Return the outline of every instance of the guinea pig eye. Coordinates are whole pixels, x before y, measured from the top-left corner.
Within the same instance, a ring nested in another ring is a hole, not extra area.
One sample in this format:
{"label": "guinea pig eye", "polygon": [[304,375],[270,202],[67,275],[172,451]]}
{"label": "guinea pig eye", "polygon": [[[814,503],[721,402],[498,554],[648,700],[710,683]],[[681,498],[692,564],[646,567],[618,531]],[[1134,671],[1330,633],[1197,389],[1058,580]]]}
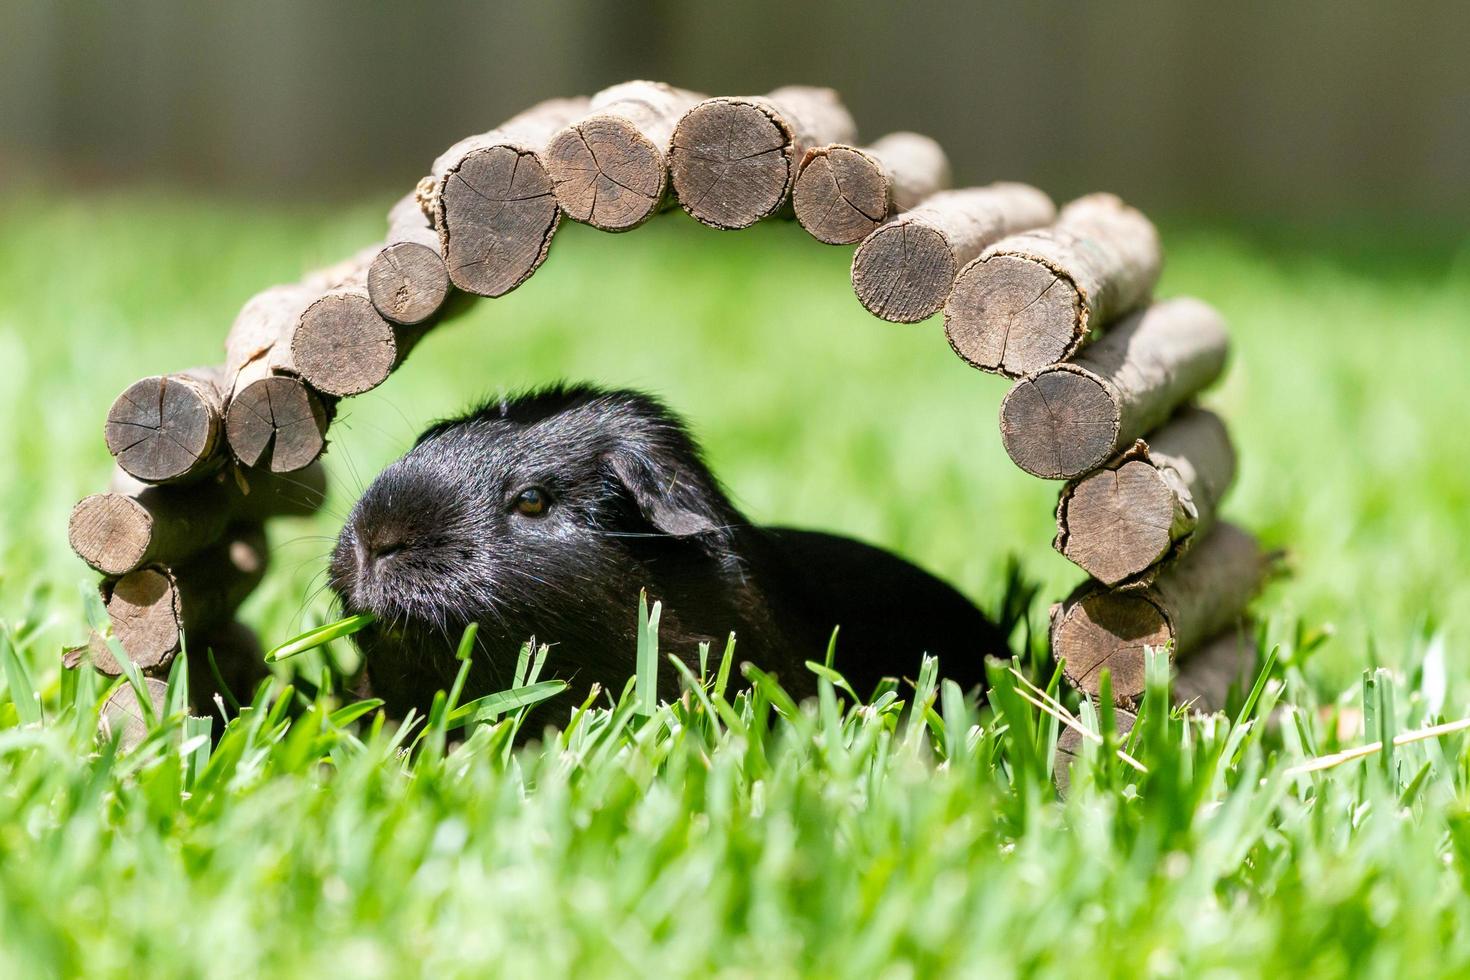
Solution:
{"label": "guinea pig eye", "polygon": [[539,487],[529,487],[519,492],[514,501],[514,509],[521,515],[532,517],[542,516],[548,508],[550,501],[549,495]]}

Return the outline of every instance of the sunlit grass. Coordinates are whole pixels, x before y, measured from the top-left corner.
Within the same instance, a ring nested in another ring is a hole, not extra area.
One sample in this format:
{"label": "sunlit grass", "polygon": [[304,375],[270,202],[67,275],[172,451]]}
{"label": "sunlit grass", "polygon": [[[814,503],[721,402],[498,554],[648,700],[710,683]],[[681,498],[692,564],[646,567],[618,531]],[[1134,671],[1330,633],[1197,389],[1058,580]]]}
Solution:
{"label": "sunlit grass", "polygon": [[[1049,773],[1058,723],[1041,696],[997,663],[990,707],[977,711],[930,672],[860,708],[820,663],[820,698],[796,707],[772,679],[713,649],[699,675],[661,658],[652,627],[639,638],[639,679],[568,709],[544,743],[514,747],[530,708],[559,691],[554,652],[526,648],[507,692],[461,705],[462,678],[420,721],[395,730],[367,703],[333,691],[324,665],[352,660],[348,644],[322,636],[254,693],[238,721],[186,719],[175,695],[142,744],[126,753],[94,740],[102,680],[60,667],[61,647],[85,639],[91,574],[65,548],[68,508],[108,479],[99,423],[113,395],[137,376],[214,360],[230,318],[249,294],[371,238],[389,199],[344,214],[151,199],[33,197],[0,206],[0,606],[0,968],[8,976],[147,973],[151,976],[340,973],[384,975],[1079,973],[1455,974],[1467,966],[1470,762],[1461,733],[1417,740],[1420,728],[1470,716],[1470,506],[1462,372],[1470,357],[1470,251],[1360,237],[1282,239],[1166,225],[1166,294],[1197,293],[1228,314],[1237,343],[1227,382],[1209,399],[1228,419],[1243,462],[1229,515],[1291,553],[1292,573],[1259,604],[1273,674],[1225,717],[1188,725],[1169,715],[1157,670],[1141,724],[1119,745],[1107,711],[1076,710],[1103,733],[1059,803]],[[274,529],[274,569],[244,613],[269,646],[339,618],[319,586],[329,545],[354,494],[428,422],[490,392],[567,377],[652,388],[692,420],[718,472],[755,519],[836,529],[904,551],[992,609],[1027,613],[1015,635],[1022,671],[1045,693],[1052,678],[1038,658],[1046,609],[1078,576],[1049,546],[1056,489],[1015,471],[1000,446],[994,418],[1004,387],[950,355],[936,324],[888,326],[863,314],[846,285],[847,250],[817,247],[788,224],[721,236],[673,215],[625,237],[566,227],[545,267],[522,289],[440,329],[382,389],[343,405],[327,459],[335,486],[324,514]],[[1375,742],[1392,749],[1313,773],[1309,761]],[[658,704],[651,672],[675,671],[687,694]],[[1011,558],[1040,589],[1030,606],[1007,572]]]}

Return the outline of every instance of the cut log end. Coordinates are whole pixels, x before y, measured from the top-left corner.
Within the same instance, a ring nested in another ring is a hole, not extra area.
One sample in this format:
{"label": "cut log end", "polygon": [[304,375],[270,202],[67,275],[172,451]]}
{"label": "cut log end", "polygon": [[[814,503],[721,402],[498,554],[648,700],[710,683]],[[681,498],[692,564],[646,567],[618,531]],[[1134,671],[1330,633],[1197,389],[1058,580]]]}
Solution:
{"label": "cut log end", "polygon": [[219,404],[202,385],[170,375],[142,379],[129,387],[114,401],[107,416],[105,439],[109,450],[123,470],[138,479],[155,483],[179,480],[198,472],[209,465],[219,437]]}
{"label": "cut log end", "polygon": [[106,600],[106,607],[114,634],[129,657],[143,671],[156,671],[168,665],[179,651],[182,626],[182,614],[178,591],[171,577],[154,568],[144,568],[126,575],[113,584]]}
{"label": "cut log end", "polygon": [[721,230],[739,230],[775,213],[786,202],[796,161],[792,134],[769,108],[748,100],[717,99],[698,104],[683,116],[675,129],[670,157],[672,184],[683,209],[698,221]]}
{"label": "cut log end", "polygon": [[1177,494],[1158,469],[1143,461],[1134,459],[1115,469],[1099,470],[1081,479],[1063,499],[1059,522],[1066,532],[1060,542],[1062,554],[1109,587],[1139,574],[1166,556],[1174,545],[1172,529],[1176,519]]}
{"label": "cut log end", "polygon": [[[1060,794],[1065,797],[1070,788],[1072,766],[1084,750],[1084,736],[1071,726],[1063,726],[1059,732],[1055,747],[1053,772],[1055,784]],[[1114,708],[1115,733],[1120,740],[1126,739],[1137,722],[1137,715],[1122,708]]]}
{"label": "cut log end", "polygon": [[273,375],[250,384],[231,399],[227,416],[227,437],[234,455],[246,466],[261,468],[274,473],[286,473],[304,468],[314,461],[324,449],[329,417],[320,398],[298,379]]}
{"label": "cut log end", "polygon": [[340,397],[347,397],[365,393],[385,381],[396,364],[398,351],[393,329],[377,312],[368,297],[346,292],[328,294],[308,306],[292,339],[291,350],[294,365],[305,381],[320,392]]}
{"label": "cut log end", "polygon": [[[134,689],[130,683],[124,683],[108,697],[100,712],[99,727],[103,738],[117,737],[122,748],[129,749],[141,743],[148,733],[147,720]],[[162,679],[144,678],[144,685],[151,703],[154,716],[161,715],[166,701],[167,685]]]}
{"label": "cut log end", "polygon": [[952,348],[961,358],[979,369],[1017,378],[1068,358],[1085,332],[1085,308],[1075,284],[1042,263],[1025,257],[1000,254],[981,258],[961,271],[945,306],[946,335]]}
{"label": "cut log end", "polygon": [[88,496],[76,504],[70,516],[68,531],[70,544],[75,553],[95,569],[109,575],[122,575],[136,568],[145,559],[152,539],[153,519],[149,511],[131,497],[116,493],[102,493]]}
{"label": "cut log end", "polygon": [[437,251],[417,242],[399,242],[386,246],[373,261],[367,274],[367,288],[373,306],[384,319],[405,325],[420,323],[438,311],[446,298],[450,284],[444,261]]}
{"label": "cut log end", "polygon": [[941,232],[921,224],[899,221],[882,227],[862,242],[854,256],[852,278],[855,291],[862,305],[875,316],[888,321],[909,323],[921,321],[940,311],[951,288],[957,271],[955,257],[949,242]]}
{"label": "cut log end", "polygon": [[1113,454],[1122,424],[1116,399],[1105,384],[1089,374],[1055,369],[1019,381],[1006,396],[1001,405],[1001,436],[1008,455],[1022,470],[1044,479],[1071,479],[1097,468]]}
{"label": "cut log end", "polygon": [[1113,697],[1118,703],[1131,704],[1144,692],[1145,648],[1163,649],[1174,639],[1173,629],[1161,609],[1141,593],[1096,593],[1070,605],[1063,614],[1053,634],[1054,655],[1064,661],[1064,674],[1069,683],[1082,692],[1099,697],[1102,670],[1110,672]]}
{"label": "cut log end", "polygon": [[536,153],[499,144],[469,153],[445,182],[436,217],[449,278],[459,288],[478,295],[494,297],[506,294],[526,280],[545,258],[560,215],[550,176]]}
{"label": "cut log end", "polygon": [[560,206],[572,218],[606,231],[626,231],[641,224],[656,213],[664,196],[667,180],[667,163],[664,152],[627,119],[609,115],[591,117],[563,130],[549,143],[545,162]]}
{"label": "cut log end", "polygon": [[835,145],[812,151],[803,166],[792,191],[792,200],[796,217],[804,229],[819,241],[830,244],[856,244],[876,230],[886,217],[891,207],[890,184],[879,163],[868,155],[852,147]]}

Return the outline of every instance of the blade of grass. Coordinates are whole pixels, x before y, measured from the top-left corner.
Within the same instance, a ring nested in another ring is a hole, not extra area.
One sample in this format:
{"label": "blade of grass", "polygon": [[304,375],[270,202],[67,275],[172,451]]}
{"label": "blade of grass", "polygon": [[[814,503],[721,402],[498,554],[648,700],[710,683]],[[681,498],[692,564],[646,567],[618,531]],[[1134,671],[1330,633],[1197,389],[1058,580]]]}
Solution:
{"label": "blade of grass", "polygon": [[374,622],[376,618],[372,613],[360,613],[307,631],[267,652],[265,656],[266,662],[273,663],[293,657],[324,645],[333,640],[356,633]]}

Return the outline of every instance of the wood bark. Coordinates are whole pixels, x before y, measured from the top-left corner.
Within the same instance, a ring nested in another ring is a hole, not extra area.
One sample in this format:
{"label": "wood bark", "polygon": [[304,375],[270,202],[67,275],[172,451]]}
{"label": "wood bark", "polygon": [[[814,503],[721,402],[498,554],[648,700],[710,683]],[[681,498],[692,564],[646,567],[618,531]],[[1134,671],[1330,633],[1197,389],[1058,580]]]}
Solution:
{"label": "wood bark", "polygon": [[1045,479],[1070,479],[1089,473],[1167,419],[1182,404],[1221,375],[1228,351],[1228,335],[1219,313],[1197,299],[1181,298],[1160,302],[1125,319],[1096,342],[1083,349],[1075,360],[1045,368],[1017,381],[1001,405],[1001,437],[1011,459],[1024,471]]}
{"label": "wood bark", "polygon": [[706,97],[658,82],[632,81],[607,88],[593,95],[587,113],[555,134],[546,150],[546,164],[559,204],[567,216],[606,231],[626,231],[638,226],[659,211],[666,198],[668,185],[668,156],[674,127],[685,112]]}
{"label": "wood bark", "polygon": [[[181,648],[184,632],[203,631],[227,622],[264,576],[269,557],[264,530],[257,524],[233,525],[218,542],[173,569],[152,565],[102,583],[101,591],[114,636],[140,670],[156,673],[165,672]],[[105,642],[93,644],[93,665],[102,672],[114,676],[122,671]]]}
{"label": "wood bark", "polygon": [[238,521],[258,522],[274,516],[303,516],[318,510],[325,496],[325,474],[319,463],[299,473],[280,475],[258,470],[227,469],[194,484],[158,486],[144,484],[120,471],[114,476],[113,489],[84,498],[73,509],[69,523],[69,540],[74,551],[93,568],[107,575],[120,576],[149,564],[175,566],[217,541],[231,523]]}
{"label": "wood bark", "polygon": [[385,241],[369,266],[367,273],[367,290],[373,306],[380,316],[391,323],[410,325],[425,321],[439,310],[448,294],[450,283],[444,260],[439,251],[439,236],[419,204],[416,192],[411,192],[395,204],[388,214],[388,229]]}
{"label": "wood bark", "polygon": [[1087,582],[1066,601],[1053,607],[1051,634],[1053,657],[1062,662],[1065,678],[1078,690],[1097,696],[1101,671],[1109,670],[1115,702],[1131,708],[1143,692],[1145,649],[1167,650],[1172,661],[1183,661],[1223,629],[1238,621],[1269,572],[1270,560],[1249,534],[1223,522],[1204,540],[1164,570],[1147,588],[1109,589]]}
{"label": "wood bark", "polygon": [[224,374],[221,368],[199,368],[177,373],[145,378],[128,387],[111,405],[105,427],[105,442],[118,465],[138,479],[153,483],[182,482],[198,477],[219,466],[224,458],[224,394],[221,389]]}
{"label": "wood bark", "polygon": [[898,132],[887,135],[867,147],[860,148],[838,142],[808,150],[792,190],[792,201],[797,221],[817,240],[830,244],[856,244],[893,216],[910,210],[926,198],[950,186],[951,171],[947,156],[936,141],[912,132]]}
{"label": "wood bark", "polygon": [[918,322],[941,310],[960,268],[992,243],[1014,233],[1051,222],[1055,216],[1054,204],[1046,194],[1023,183],[999,182],[985,187],[941,192],[925,199],[919,206],[880,226],[860,244],[853,258],[851,274],[853,288],[865,308],[879,318],[893,322]]}
{"label": "wood bark", "polygon": [[440,248],[452,284],[467,292],[490,297],[502,296],[526,281],[544,261],[561,214],[544,160],[547,143],[556,132],[587,112],[588,100],[583,98],[547,100],[514,117],[496,129],[460,140],[436,159],[421,197],[439,234]]}
{"label": "wood bark", "polygon": [[1111,194],[1092,194],[1064,206],[1055,225],[1006,238],[994,244],[960,270],[945,306],[946,336],[957,354],[976,368],[1016,378],[1072,357],[1092,332],[1105,327],[1125,313],[1146,303],[1161,273],[1162,255],[1157,230],[1142,214]]}
{"label": "wood bark", "polygon": [[1220,504],[1235,475],[1235,454],[1222,420],[1209,411],[1192,407],[1100,469],[1066,485],[1057,508],[1056,550],[1107,586],[1116,585],[1142,575],[1180,553],[1212,527]]}
{"label": "wood bark", "polygon": [[670,159],[671,181],[681,207],[701,223],[722,230],[738,230],[776,213],[787,203],[802,159],[809,148],[835,143],[850,144],[856,140],[856,124],[832,89],[790,85],[757,97],[720,97],[708,99],[687,110],[674,129]]}
{"label": "wood bark", "polygon": [[[148,731],[146,717],[138,701],[137,694],[130,683],[124,682],[105,701],[100,713],[99,728],[103,738],[117,737],[122,749],[131,749],[143,741]],[[156,718],[161,715],[166,702],[167,684],[161,679],[149,677],[143,680],[152,705],[153,714]]]}

